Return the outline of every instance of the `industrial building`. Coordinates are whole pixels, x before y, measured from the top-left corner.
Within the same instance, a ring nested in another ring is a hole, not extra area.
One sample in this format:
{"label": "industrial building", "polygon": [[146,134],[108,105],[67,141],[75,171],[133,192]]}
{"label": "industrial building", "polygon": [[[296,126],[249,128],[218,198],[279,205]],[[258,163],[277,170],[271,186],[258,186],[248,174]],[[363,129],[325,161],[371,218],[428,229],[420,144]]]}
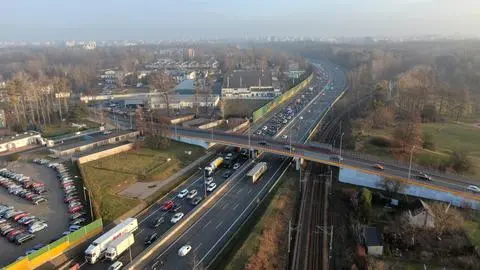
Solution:
{"label": "industrial building", "polygon": [[[168,103],[170,109],[177,109],[194,108],[197,103],[199,107],[213,107],[217,106],[221,98],[217,95],[201,94],[197,97],[194,95],[186,95],[174,94],[168,96]],[[150,109],[167,109],[167,100],[165,96],[159,95],[152,96],[148,97],[150,98],[148,104]]]}
{"label": "industrial building", "polygon": [[45,143],[44,139],[41,137],[40,133],[33,131],[29,131],[24,133],[7,136],[0,137],[0,152],[4,152],[13,151],[18,148],[22,148],[31,145],[40,144],[44,145]]}
{"label": "industrial building", "polygon": [[252,70],[247,71],[245,70],[236,70],[225,78],[221,92],[222,98],[233,99],[272,99],[282,94],[281,93],[280,89],[274,87],[272,81],[272,76],[270,71]]}

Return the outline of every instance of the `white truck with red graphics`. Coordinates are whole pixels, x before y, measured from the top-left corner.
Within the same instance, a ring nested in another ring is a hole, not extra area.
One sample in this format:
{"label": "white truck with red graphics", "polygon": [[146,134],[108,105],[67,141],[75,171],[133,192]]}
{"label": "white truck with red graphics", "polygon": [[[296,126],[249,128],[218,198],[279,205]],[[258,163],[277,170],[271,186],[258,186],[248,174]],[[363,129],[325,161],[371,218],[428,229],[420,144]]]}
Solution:
{"label": "white truck with red graphics", "polygon": [[105,255],[106,250],[108,246],[111,242],[125,234],[131,233],[138,229],[138,222],[136,218],[128,218],[107,232],[105,233],[95,240],[88,247],[85,251],[85,258],[88,263],[94,264]]}

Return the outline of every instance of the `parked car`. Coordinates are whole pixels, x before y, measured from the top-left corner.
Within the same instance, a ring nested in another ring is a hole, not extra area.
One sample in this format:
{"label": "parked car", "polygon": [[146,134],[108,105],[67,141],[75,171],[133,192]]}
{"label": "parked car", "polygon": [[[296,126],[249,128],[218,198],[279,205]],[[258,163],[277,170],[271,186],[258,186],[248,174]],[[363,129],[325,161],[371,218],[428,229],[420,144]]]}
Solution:
{"label": "parked car", "polygon": [[29,233],[34,233],[42,230],[48,227],[49,226],[45,223],[41,222],[38,222],[31,224],[28,229]]}
{"label": "parked car", "polygon": [[70,222],[71,225],[79,225],[85,222],[87,220],[84,218],[80,218],[76,219]]}
{"label": "parked car", "polygon": [[34,238],[35,237],[34,234],[22,233],[18,235],[17,235],[15,239],[15,243],[18,245],[22,245],[21,244]]}

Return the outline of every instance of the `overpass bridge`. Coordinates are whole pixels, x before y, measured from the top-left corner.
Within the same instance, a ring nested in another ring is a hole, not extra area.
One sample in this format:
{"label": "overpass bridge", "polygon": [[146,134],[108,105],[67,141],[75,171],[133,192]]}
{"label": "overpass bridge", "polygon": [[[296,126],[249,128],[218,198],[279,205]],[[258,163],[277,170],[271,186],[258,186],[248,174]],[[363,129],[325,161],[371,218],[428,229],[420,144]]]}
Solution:
{"label": "overpass bridge", "polygon": [[[365,173],[399,180],[405,183],[443,192],[448,192],[467,199],[474,200],[480,200],[480,195],[472,193],[466,190],[467,186],[476,182],[472,179],[469,179],[459,176],[435,172],[428,172],[434,181],[426,181],[418,180],[417,176],[421,171],[417,168],[410,170],[408,165],[388,163],[384,161],[376,160],[358,153],[311,144],[296,143],[286,140],[273,139],[269,137],[255,136],[229,133],[211,130],[204,130],[174,126],[170,126],[168,129],[172,137],[197,139],[224,145],[228,145],[280,155],[292,157],[298,160],[307,160],[347,169],[351,169]],[[374,164],[379,164],[383,166],[383,170],[376,169]]]}

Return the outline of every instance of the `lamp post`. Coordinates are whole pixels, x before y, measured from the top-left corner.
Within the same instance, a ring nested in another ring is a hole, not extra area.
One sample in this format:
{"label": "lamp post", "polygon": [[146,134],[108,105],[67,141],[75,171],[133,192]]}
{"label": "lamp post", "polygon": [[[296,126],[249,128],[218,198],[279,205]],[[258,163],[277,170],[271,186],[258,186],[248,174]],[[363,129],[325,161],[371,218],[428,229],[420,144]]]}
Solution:
{"label": "lamp post", "polygon": [[413,152],[415,148],[415,146],[412,146],[412,148],[410,154],[409,168],[408,173],[408,178],[410,181],[411,173],[411,169],[413,156]]}
{"label": "lamp post", "polygon": [[339,155],[341,159],[342,156],[342,146],[344,133],[342,133],[341,136],[340,144]]}

